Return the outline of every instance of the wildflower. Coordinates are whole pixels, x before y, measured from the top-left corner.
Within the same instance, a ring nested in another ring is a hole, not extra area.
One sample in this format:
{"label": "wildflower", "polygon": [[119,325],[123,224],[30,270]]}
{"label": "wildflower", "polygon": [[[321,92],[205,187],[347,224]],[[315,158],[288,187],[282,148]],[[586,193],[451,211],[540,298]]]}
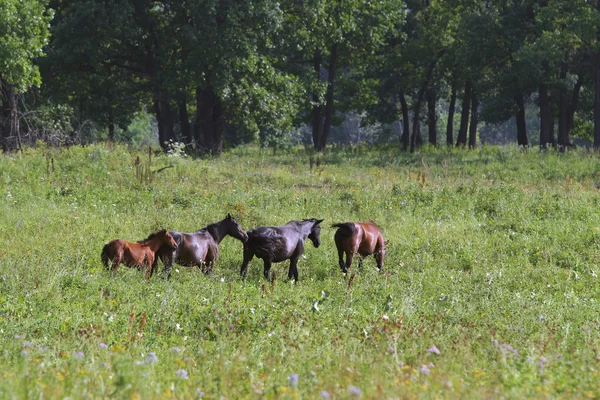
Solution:
{"label": "wildflower", "polygon": [[435,346],[435,345],[431,347],[426,351],[429,353],[433,353],[439,355],[441,354],[439,349]]}
{"label": "wildflower", "polygon": [[102,342],[98,345],[103,349],[108,349],[108,345],[106,343]]}
{"label": "wildflower", "polygon": [[557,354],[555,358],[559,359],[564,357],[563,356],[563,355],[559,353],[560,354]]}
{"label": "wildflower", "polygon": [[351,396],[353,396],[360,397],[362,394],[362,392],[358,387],[351,385],[349,386],[348,387],[348,391]]}
{"label": "wildflower", "polygon": [[289,385],[293,387],[293,388],[297,388],[299,380],[299,378],[298,374],[294,373],[287,377]]}
{"label": "wildflower", "polygon": [[181,379],[188,379],[188,374],[186,370],[184,369],[180,369],[175,372],[175,374]]}
{"label": "wildflower", "polygon": [[158,362],[158,358],[154,352],[150,352],[146,358],[145,364],[157,363]]}
{"label": "wildflower", "polygon": [[324,391],[322,391],[319,396],[320,398],[329,399],[331,397],[329,393],[330,392]]}
{"label": "wildflower", "polygon": [[26,350],[22,350],[21,354],[24,356],[27,356],[28,355],[28,351]]}
{"label": "wildflower", "polygon": [[511,345],[504,343],[502,344],[500,344],[500,348],[508,351],[516,355],[518,355],[518,351],[511,346]]}
{"label": "wildflower", "polygon": [[84,357],[84,353],[80,351],[78,353],[77,351],[74,355],[75,358],[82,358]]}
{"label": "wildflower", "polygon": [[170,350],[176,353],[181,353],[181,349],[179,347],[175,347]]}
{"label": "wildflower", "polygon": [[198,388],[196,392],[197,396],[200,398],[202,398],[204,396],[204,392],[200,389]]}
{"label": "wildflower", "polygon": [[419,372],[420,372],[426,375],[429,375],[431,371],[430,370],[427,366],[428,365],[423,365],[419,368]]}

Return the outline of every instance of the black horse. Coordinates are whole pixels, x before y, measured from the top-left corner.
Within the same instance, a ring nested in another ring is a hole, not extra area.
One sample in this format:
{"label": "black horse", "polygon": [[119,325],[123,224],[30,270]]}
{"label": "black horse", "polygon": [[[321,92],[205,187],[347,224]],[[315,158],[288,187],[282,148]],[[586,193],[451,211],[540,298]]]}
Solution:
{"label": "black horse", "polygon": [[244,259],[241,268],[241,273],[242,277],[246,276],[248,265],[251,260],[255,256],[263,260],[264,264],[264,277],[269,280],[270,274],[271,264],[290,259],[290,266],[288,274],[289,280],[293,277],[297,282],[298,278],[297,261],[304,251],[304,243],[307,237],[312,241],[314,246],[318,248],[320,244],[320,224],[323,220],[313,218],[300,221],[291,221],[282,226],[268,227],[258,227],[248,231],[248,239],[244,244]]}
{"label": "black horse", "polygon": [[[174,252],[164,251],[159,251],[158,255],[165,265],[164,272],[169,279],[173,262],[183,266],[190,267],[196,266],[202,270],[204,274],[209,274],[212,270],[218,254],[219,245],[225,236],[230,235],[243,242],[246,242],[248,236],[235,219],[228,213],[225,219],[209,225],[202,229],[193,233],[185,233],[169,231],[170,235],[174,238],[177,243],[177,248]],[[152,268],[156,269],[156,262]]]}

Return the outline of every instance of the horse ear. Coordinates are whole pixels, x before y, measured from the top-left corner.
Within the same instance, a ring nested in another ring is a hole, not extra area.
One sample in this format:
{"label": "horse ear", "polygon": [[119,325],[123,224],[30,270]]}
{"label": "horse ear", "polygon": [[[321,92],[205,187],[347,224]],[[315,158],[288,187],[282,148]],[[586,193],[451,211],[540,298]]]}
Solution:
{"label": "horse ear", "polygon": [[314,224],[317,225],[324,221],[324,219],[320,219],[322,220],[316,220],[318,221]]}
{"label": "horse ear", "polygon": [[228,219],[232,219],[232,217],[230,213],[228,213],[226,217]]}

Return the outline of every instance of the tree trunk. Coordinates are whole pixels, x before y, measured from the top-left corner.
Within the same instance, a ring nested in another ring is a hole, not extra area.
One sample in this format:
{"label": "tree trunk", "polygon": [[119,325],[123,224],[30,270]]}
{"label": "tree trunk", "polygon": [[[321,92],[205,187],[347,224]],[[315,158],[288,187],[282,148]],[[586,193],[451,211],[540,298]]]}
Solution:
{"label": "tree trunk", "polygon": [[213,119],[214,104],[211,94],[212,90],[209,88],[198,88],[196,91],[197,113],[196,122],[196,138],[198,147],[205,151],[212,151],[214,144]]}
{"label": "tree trunk", "polygon": [[214,102],[213,117],[213,140],[212,155],[221,155],[223,148],[223,138],[225,123],[224,110],[220,99],[213,93]]}
{"label": "tree trunk", "polygon": [[191,126],[189,120],[189,115],[187,109],[187,101],[184,94],[182,94],[179,101],[178,105],[179,117],[179,121],[182,140],[185,144],[192,144],[193,140],[193,136],[191,130]]}
{"label": "tree trunk", "polygon": [[413,130],[410,142],[410,151],[414,152],[417,144],[421,145],[422,141],[420,131],[420,115],[421,105],[425,96],[425,92],[432,78],[433,73],[435,66],[439,60],[443,55],[445,51],[441,51],[435,59],[430,62],[428,69],[427,74],[418,93],[417,100],[416,104],[414,108],[413,123]]}
{"label": "tree trunk", "polygon": [[410,151],[411,153],[416,150],[417,142],[417,137],[420,131],[420,117],[421,105],[424,95],[424,90],[420,90],[418,94],[417,100],[415,106],[413,110],[413,123],[412,134],[410,138]]}
{"label": "tree trunk", "polygon": [[475,90],[472,90],[471,97],[471,107],[472,109],[471,114],[471,118],[469,132],[469,149],[475,149],[476,145],[477,136],[478,114],[479,101]]}
{"label": "tree trunk", "polygon": [[526,129],[526,120],[525,107],[523,98],[521,94],[518,94],[515,99],[517,107],[516,120],[517,133],[517,137],[518,145],[522,146],[525,148],[527,148],[529,144]]}
{"label": "tree trunk", "polygon": [[401,140],[402,146],[402,150],[405,151],[407,150],[409,145],[410,131],[409,126],[410,128],[409,112],[408,105],[405,96],[404,90],[400,88],[400,99],[401,107],[403,122],[403,130]]}
{"label": "tree trunk", "polygon": [[539,95],[540,119],[540,150],[543,150],[547,148],[548,143],[550,143],[550,129],[551,119],[550,102],[546,85],[542,83],[540,84],[538,89]]}
{"label": "tree trunk", "polygon": [[198,148],[210,152],[214,155],[221,155],[223,146],[223,137],[225,122],[223,105],[211,86],[204,88],[197,88],[196,93],[197,110],[196,113],[195,138]]}
{"label": "tree trunk", "polygon": [[567,123],[567,143],[571,142],[570,141],[570,134],[574,124],[574,115],[577,109],[579,104],[580,94],[581,88],[583,84],[583,79],[581,75],[580,75],[573,89],[572,95],[568,106]]}
{"label": "tree trunk", "polygon": [[465,84],[464,95],[463,95],[460,125],[456,145],[458,147],[462,147],[466,146],[467,138],[467,134],[469,118],[469,113],[471,98],[471,84],[468,79]]}
{"label": "tree trunk", "polygon": [[328,72],[328,83],[326,95],[325,118],[319,149],[317,149],[324,152],[332,124],[334,105],[334,98],[335,78],[337,58],[337,52],[338,44],[334,43],[331,50]]}
{"label": "tree trunk", "polygon": [[171,108],[168,101],[162,97],[155,101],[155,110],[158,128],[159,138],[159,143],[163,150],[168,150],[168,145],[171,140],[174,139],[174,131],[172,113]]}
{"label": "tree trunk", "polygon": [[[319,97],[314,93],[312,95],[313,102],[312,115],[312,131],[313,145],[315,150],[319,151],[320,147],[323,125],[322,108]],[[317,50],[315,53],[313,66],[317,82],[319,82],[321,78],[321,74],[320,72],[321,68],[322,56],[320,50]]]}
{"label": "tree trunk", "polygon": [[436,115],[436,99],[437,95],[435,89],[431,88],[427,90],[428,117],[429,144],[436,146],[437,133],[436,124],[437,120]]}
{"label": "tree trunk", "polygon": [[[600,150],[600,53],[596,54],[595,61],[595,93],[594,114],[593,118],[594,122],[594,142],[593,146],[596,151]],[[600,10],[600,0],[599,1],[598,7]]]}
{"label": "tree trunk", "polygon": [[0,127],[1,135],[2,148],[4,152],[14,151],[17,147],[16,144],[20,143],[19,120],[17,96],[15,89],[15,85],[7,82],[0,78],[0,93],[2,96],[2,114],[3,123]]}
{"label": "tree trunk", "polygon": [[110,110],[109,109],[108,124],[108,134],[109,142],[114,144],[115,138],[114,139],[115,134],[115,126],[114,122],[113,111],[111,106],[109,106]]}
{"label": "tree trunk", "polygon": [[452,89],[448,113],[448,118],[446,132],[446,140],[447,146],[451,147],[453,144],[453,122],[455,110],[456,97],[456,89],[453,87]]}

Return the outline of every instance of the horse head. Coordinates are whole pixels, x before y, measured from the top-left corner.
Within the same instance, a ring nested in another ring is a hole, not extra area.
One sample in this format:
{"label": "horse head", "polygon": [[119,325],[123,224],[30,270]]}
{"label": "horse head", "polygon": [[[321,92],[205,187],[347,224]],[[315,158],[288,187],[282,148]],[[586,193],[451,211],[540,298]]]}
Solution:
{"label": "horse head", "polygon": [[165,229],[164,229],[150,236],[153,236],[159,240],[160,240],[161,245],[166,246],[168,249],[173,251],[177,249],[178,245],[178,244],[171,234]]}
{"label": "horse head", "polygon": [[323,219],[319,220],[315,218],[311,218],[313,219],[305,220],[306,221],[310,221],[313,223],[309,234],[308,237],[312,242],[315,248],[319,247],[321,243],[320,236],[321,226],[320,228],[320,223],[323,222]]}
{"label": "horse head", "polygon": [[227,227],[227,233],[233,237],[245,243],[248,239],[248,235],[242,228],[235,218],[228,213],[226,217]]}

